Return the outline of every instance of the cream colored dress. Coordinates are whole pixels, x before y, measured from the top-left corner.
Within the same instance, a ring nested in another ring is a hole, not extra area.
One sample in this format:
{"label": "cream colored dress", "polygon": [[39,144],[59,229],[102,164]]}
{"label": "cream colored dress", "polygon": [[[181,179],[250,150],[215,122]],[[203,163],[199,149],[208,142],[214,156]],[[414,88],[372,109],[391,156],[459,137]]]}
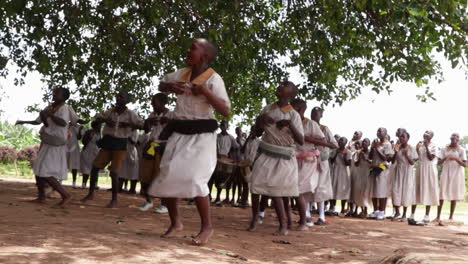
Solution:
{"label": "cream colored dress", "polygon": [[[375,152],[373,153],[372,166],[377,166],[380,164],[386,164],[388,168],[387,170],[381,172],[379,176],[375,177],[375,176],[369,174],[367,193],[366,197],[377,198],[388,198],[390,195],[391,186],[389,186],[390,170],[390,166],[388,162],[382,159],[376,151],[377,150],[371,150]],[[386,141],[382,144],[377,147],[384,155],[390,156],[394,155],[394,151],[390,142]]]}
{"label": "cream colored dress", "polygon": [[[299,186],[299,194],[309,193],[313,193],[317,187],[318,183],[318,170],[317,166],[320,161],[320,156],[316,157],[303,160],[298,160],[298,166],[299,170],[298,174]],[[317,138],[325,138],[325,137],[318,124],[307,118],[305,118],[302,123],[303,123],[304,135],[307,136],[311,136]],[[304,145],[301,146],[297,146],[297,152],[310,152],[318,149],[313,143],[304,142]]]}
{"label": "cream colored dress", "polygon": [[[191,135],[185,135],[177,133],[173,133],[168,140],[160,165],[160,174],[153,182],[149,190],[149,194],[158,197],[191,198],[196,197],[206,197],[209,193],[208,186],[208,182],[216,166],[217,160],[216,132]],[[191,92],[189,87],[183,94],[177,95],[176,107],[173,114],[175,119],[189,120],[204,119],[215,119],[214,113],[214,109],[203,95],[194,96]],[[225,102],[230,109],[230,101],[226,91],[224,83],[220,75],[214,72],[204,83],[207,87],[215,95]],[[181,81],[190,69],[186,68],[164,76],[162,81]],[[200,76],[195,79],[191,82],[196,82]]]}
{"label": "cream colored dress", "polygon": [[[402,206],[407,207],[416,204],[416,184],[414,166],[409,163],[407,158],[403,154],[404,149],[400,149],[396,154],[395,163],[395,172],[393,180],[392,193],[392,200],[394,206]],[[417,153],[416,148],[408,144],[406,150],[408,153],[408,157],[413,160],[416,160],[418,157]]]}
{"label": "cream colored dress", "polygon": [[96,143],[101,137],[101,135],[99,134],[93,133],[93,135],[89,143],[82,149],[80,157],[80,172],[83,174],[90,175],[92,168],[92,167],[94,160],[99,152],[99,148]]}
{"label": "cream colored dress", "polygon": [[[299,195],[298,184],[298,167],[296,158],[286,159],[273,157],[264,153],[260,153],[254,165],[252,172],[252,193],[257,194],[265,195],[273,197],[294,197]],[[290,105],[280,108],[275,104],[268,105],[262,110],[262,114],[266,113],[276,121],[283,120],[290,120],[292,126],[294,126],[299,133],[303,134],[302,122],[300,116]],[[288,127],[283,127],[282,129],[278,129],[275,123],[265,126],[265,131],[262,140],[267,143],[282,146],[294,146],[294,141],[292,133]]]}
{"label": "cream colored dress", "polygon": [[228,156],[229,156],[230,153],[232,149],[238,149],[239,145],[236,140],[232,135],[228,134],[224,135],[220,133],[217,136],[217,150],[219,155]]}
{"label": "cream colored dress", "polygon": [[[34,161],[33,168],[34,174],[39,177],[53,177],[59,180],[66,180],[68,168],[67,165],[67,159],[66,155],[68,147],[66,144],[58,146],[49,145],[43,142],[42,143],[37,155],[37,159]],[[48,117],[48,126],[41,127],[40,131],[59,138],[66,140],[68,136],[68,126],[63,127],[56,124]],[[71,123],[76,124],[78,117],[71,107],[67,105],[62,105],[55,113],[54,115],[64,120],[67,124]],[[40,122],[40,117],[36,121]]]}
{"label": "cream colored dress", "polygon": [[416,204],[429,206],[430,205],[439,205],[439,195],[440,191],[439,186],[438,173],[436,165],[437,163],[438,150],[436,146],[432,142],[428,147],[430,153],[436,156],[432,161],[428,159],[426,147],[422,144],[419,144],[417,147],[419,158],[419,165],[416,170]]}
{"label": "cream colored dress", "polygon": [[[313,199],[314,202],[323,202],[329,200],[333,198],[333,191],[332,186],[330,165],[329,160],[325,160],[320,162],[319,169],[317,170],[318,176],[318,183],[316,188],[314,192]],[[338,144],[333,135],[330,129],[326,126],[320,125],[320,127],[327,141],[333,144],[338,148]],[[318,150],[322,152],[331,152],[329,147],[318,146]],[[312,120],[312,122],[317,122]]]}
{"label": "cream colored dress", "polygon": [[68,140],[67,147],[68,147],[67,152],[67,165],[69,170],[71,170],[76,169],[76,170],[80,169],[80,148],[78,138],[77,136],[79,132],[80,128],[81,127],[77,125],[73,125],[69,127],[70,136]]}
{"label": "cream colored dress", "polygon": [[351,151],[345,148],[344,153],[339,151],[337,155],[336,153],[336,158],[334,163],[333,170],[332,184],[333,190],[333,200],[346,200],[350,199],[351,193],[351,185],[350,168],[345,164],[345,160],[351,160],[352,156]]}
{"label": "cream colored dress", "polygon": [[[456,161],[450,160],[446,160],[443,164],[442,171],[440,177],[440,199],[443,200],[454,201],[452,200],[460,201],[464,200],[465,196],[466,189],[465,184],[465,171],[464,167],[460,166]],[[462,162],[467,160],[465,149],[459,146],[454,149],[447,146],[441,150],[440,160],[449,157],[458,157]]]}
{"label": "cream colored dress", "polygon": [[[369,153],[365,153],[359,150],[354,153],[353,161],[354,167],[351,171],[351,201],[356,204],[356,206],[364,207],[368,206],[369,202],[371,198],[367,196],[366,191],[369,174],[370,166],[371,165],[367,160],[369,156]],[[360,153],[363,153],[364,159],[359,157]],[[356,163],[359,159],[359,163],[357,166]]]}
{"label": "cream colored dress", "polygon": [[[127,157],[123,164],[121,171],[119,174],[119,178],[125,179],[128,180],[138,180],[139,178],[139,160],[138,151],[136,145],[136,144],[131,143],[129,139],[127,142]],[[137,142],[139,137],[138,130],[133,130],[131,133],[131,137],[130,137],[133,142]]]}

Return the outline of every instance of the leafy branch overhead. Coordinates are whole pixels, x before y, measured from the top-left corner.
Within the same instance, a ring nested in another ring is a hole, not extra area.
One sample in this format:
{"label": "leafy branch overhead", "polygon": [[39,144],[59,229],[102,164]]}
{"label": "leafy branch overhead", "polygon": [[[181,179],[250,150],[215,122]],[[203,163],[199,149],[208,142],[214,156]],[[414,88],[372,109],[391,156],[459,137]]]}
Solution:
{"label": "leafy branch overhead", "polygon": [[[262,100],[272,101],[274,87],[282,80],[288,77],[288,68],[297,67],[306,81],[301,84],[301,94],[308,99],[317,99],[325,104],[334,103],[340,104],[357,96],[368,86],[376,92],[390,91],[390,83],[401,80],[413,82],[419,86],[426,86],[429,78],[443,79],[440,66],[433,56],[435,51],[442,53],[454,66],[466,65],[468,24],[466,17],[466,0],[292,0],[248,1],[174,0],[132,1],[124,0],[80,1],[74,0],[52,1],[0,0],[0,74],[6,76],[8,61],[19,65],[18,84],[28,71],[40,71],[49,86],[46,90],[59,85],[69,86],[80,100],[73,103],[78,112],[87,115],[90,109],[100,110],[112,99],[115,89],[124,89],[132,92],[144,109],[149,106],[149,95],[157,91],[153,81],[166,73],[184,65],[185,52],[194,37],[204,37],[215,41],[220,47],[220,56],[214,67],[223,77],[233,103],[233,113],[253,118],[261,108]],[[432,97],[431,90],[425,87],[421,100]]]}

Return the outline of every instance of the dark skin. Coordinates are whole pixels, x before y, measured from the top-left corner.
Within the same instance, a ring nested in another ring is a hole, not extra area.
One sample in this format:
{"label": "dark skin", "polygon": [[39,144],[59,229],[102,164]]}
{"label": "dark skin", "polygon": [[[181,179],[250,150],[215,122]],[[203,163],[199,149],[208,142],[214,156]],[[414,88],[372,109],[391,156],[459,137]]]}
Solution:
{"label": "dark skin", "polygon": [[[400,152],[404,155],[403,156],[407,161],[409,165],[414,165],[416,161],[416,160],[410,157],[408,151],[409,147],[407,143],[408,143],[409,138],[407,134],[403,133],[401,133],[399,137],[400,147],[398,151],[395,154],[393,158],[393,162],[395,162],[399,151]],[[394,206],[395,210],[395,214],[394,218],[396,218],[400,216],[399,210],[400,206]],[[405,205],[403,208],[403,213],[402,217],[406,219],[407,208]]]}
{"label": "dark skin", "polygon": [[[431,153],[431,152],[429,149],[433,135],[434,135],[433,132],[429,131],[426,131],[423,136],[423,142],[418,144],[417,150],[419,155],[419,146],[424,146],[426,152],[426,156],[429,161],[433,161],[435,157],[435,154]],[[426,206],[425,216],[429,216],[430,212],[431,206]],[[412,209],[412,213],[414,216],[417,206],[417,205],[413,205],[411,211]]]}
{"label": "dark skin", "polygon": [[[369,165],[371,162],[371,160],[366,157],[366,153],[368,157],[368,153],[369,155],[370,140],[367,138],[365,138],[362,142],[360,151],[358,155],[358,158],[355,164],[357,165],[355,166],[360,166],[361,162],[367,162]],[[360,215],[358,216],[363,218],[367,216],[367,207],[362,207],[361,210],[362,210]]]}
{"label": "dark skin", "polygon": [[[168,119],[165,117],[160,118],[158,117],[154,117],[150,118],[145,119],[144,128],[145,133],[149,133],[152,127],[158,125],[158,123],[164,124],[168,122]],[[157,97],[152,97],[152,102],[153,112],[159,115],[163,113],[167,113],[168,111],[164,103],[160,101]]]}
{"label": "dark skin", "polygon": [[[304,194],[300,194],[298,198],[296,200],[298,207],[300,218],[299,225],[297,229],[300,231],[303,231],[308,230],[307,223],[306,212],[307,208],[306,203],[311,202],[305,198],[308,197]],[[307,106],[306,104],[301,102],[302,103],[297,103],[292,105],[294,109],[298,112],[301,118],[301,120],[305,120],[304,114],[306,110]],[[312,143],[307,139],[315,139],[310,135],[304,135],[304,139],[306,143],[307,142]]]}
{"label": "dark skin", "polygon": [[[351,164],[351,159],[346,159],[346,153],[349,151],[346,149],[347,139],[343,137],[341,137],[338,141],[339,148],[338,149],[334,157],[332,157],[332,162],[335,162],[337,158],[341,158],[346,166],[350,166]],[[346,214],[346,213],[349,209],[350,208],[346,209],[347,200],[341,200],[341,205],[342,203],[341,210],[341,214]],[[336,204],[336,200],[331,200],[331,207],[334,208]],[[341,154],[343,155],[338,155]]]}
{"label": "dark skin", "polygon": [[[369,155],[369,159],[374,159],[374,155],[378,155],[381,159],[387,161],[391,161],[393,157],[390,155],[386,155],[377,147],[383,145],[387,140],[387,130],[384,128],[379,128],[377,132],[377,137],[378,139],[373,141],[371,148],[370,154]],[[374,211],[385,211],[387,200],[387,198],[372,198],[373,205],[374,207]]]}
{"label": "dark skin", "polygon": [[[99,135],[101,132],[101,125],[100,123],[96,123],[92,128],[93,136],[95,135]],[[85,186],[86,186],[87,182],[89,178],[89,174],[83,174],[83,180],[82,185]]]}
{"label": "dark skin", "polygon": [[[276,121],[266,113],[261,115],[257,118],[256,127],[264,131],[266,126],[276,125],[278,129],[288,128],[291,132],[294,140],[298,145],[303,145],[304,141],[304,137],[290,121],[291,120],[282,120]],[[288,219],[284,197],[270,197],[273,201],[280,225],[279,229],[274,235],[288,235]],[[292,99],[296,96],[297,90],[292,84],[284,83],[279,86],[276,91],[276,95],[279,100],[275,103],[281,108],[287,106]],[[248,231],[255,231],[257,223],[259,210],[259,194],[252,194],[252,218]]]}
{"label": "dark skin", "polygon": [[[191,92],[194,96],[204,96],[208,102],[217,112],[226,117],[230,116],[230,108],[226,102],[217,96],[205,85],[183,84],[176,82],[161,82],[159,86],[159,91],[180,94],[185,93],[188,85]],[[192,71],[191,80],[193,80],[208,69],[209,65],[215,57],[214,51],[208,47],[207,41],[203,39],[196,39],[192,44],[188,52],[187,61],[187,65],[191,67]],[[209,209],[210,203],[208,196],[203,197],[195,197],[195,201],[201,220],[201,229],[198,235],[193,238],[192,242],[196,245],[201,245],[206,244],[214,232],[212,227],[210,211]],[[162,237],[172,237],[177,232],[183,230],[183,225],[179,214],[177,198],[167,198],[163,200],[168,208],[171,221],[171,225]]]}
{"label": "dark skin", "polygon": [[[114,171],[111,171],[110,174],[112,181],[112,196],[111,200],[107,206],[107,208],[117,208],[118,204],[119,183],[118,173]],[[96,188],[97,181],[100,168],[92,167],[91,174],[91,179],[89,191],[88,195],[81,199],[83,203],[94,199],[94,192]],[[116,101],[115,108],[116,112],[120,115],[124,113],[127,109],[127,105],[130,99],[128,94],[124,92],[121,92],[116,95]],[[143,126],[139,124],[133,124],[126,122],[119,122],[118,126],[122,128],[143,129]],[[99,117],[94,122],[100,123],[104,123],[108,126],[112,128],[116,127],[117,123],[110,119],[106,119]]]}
{"label": "dark skin", "polygon": [[[445,162],[450,161],[454,161],[459,165],[463,167],[467,167],[467,162],[466,160],[462,160],[461,161],[459,157],[449,156],[439,160],[438,164],[443,166]],[[451,148],[455,149],[459,148],[459,135],[457,134],[452,134],[451,139],[450,137],[451,142],[449,146]],[[457,201],[452,199],[451,203],[449,220],[453,220],[453,216],[456,208],[456,205]],[[437,217],[434,221],[440,221],[441,217],[441,213],[444,201],[445,200],[440,200],[440,204],[439,204],[437,213]]]}
{"label": "dark skin", "polygon": [[[32,202],[44,203],[46,198],[45,195],[45,187],[46,183],[58,192],[59,192],[63,200],[56,205],[59,207],[64,208],[66,204],[70,202],[72,197],[63,187],[58,180],[53,177],[40,177],[36,176],[37,185],[38,189],[38,198]],[[66,100],[62,89],[55,89],[53,92],[53,103],[48,107],[44,110],[40,112],[40,117],[42,122],[44,126],[48,126],[49,120],[59,126],[64,127],[68,125],[66,121],[59,117],[55,116],[53,109],[65,103]],[[37,125],[38,123],[34,121],[19,121],[15,124],[30,124]]]}

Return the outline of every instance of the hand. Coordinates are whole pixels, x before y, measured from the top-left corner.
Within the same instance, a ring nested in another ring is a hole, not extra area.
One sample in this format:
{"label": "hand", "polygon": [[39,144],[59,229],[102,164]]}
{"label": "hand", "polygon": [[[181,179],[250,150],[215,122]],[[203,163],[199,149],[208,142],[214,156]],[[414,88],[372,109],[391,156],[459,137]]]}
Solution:
{"label": "hand", "polygon": [[180,82],[160,82],[159,89],[160,91],[164,92],[168,92],[178,94],[183,94],[185,91],[185,84]]}
{"label": "hand", "polygon": [[160,123],[160,119],[157,117],[151,117],[153,118],[149,118],[144,121],[149,125],[153,126],[157,124],[159,121]]}
{"label": "hand", "polygon": [[276,121],[267,114],[263,114],[262,116],[262,120],[264,124],[271,124],[276,123],[274,122]]}
{"label": "hand", "polygon": [[23,121],[19,121],[19,120],[15,122],[15,125],[21,125],[25,123]]}
{"label": "hand", "polygon": [[108,127],[112,128],[116,127],[116,122],[112,120],[106,120],[104,121]]}
{"label": "hand", "polygon": [[204,85],[198,85],[194,87],[191,90],[192,92],[195,96],[200,95],[204,95],[208,92],[208,88]]}
{"label": "hand", "polygon": [[290,124],[290,120],[284,120],[286,119],[278,121],[277,120],[276,125],[278,129],[282,129],[282,128],[290,126],[291,122]]}
{"label": "hand", "polygon": [[119,127],[123,128],[127,128],[132,126],[130,123],[126,122],[119,122]]}

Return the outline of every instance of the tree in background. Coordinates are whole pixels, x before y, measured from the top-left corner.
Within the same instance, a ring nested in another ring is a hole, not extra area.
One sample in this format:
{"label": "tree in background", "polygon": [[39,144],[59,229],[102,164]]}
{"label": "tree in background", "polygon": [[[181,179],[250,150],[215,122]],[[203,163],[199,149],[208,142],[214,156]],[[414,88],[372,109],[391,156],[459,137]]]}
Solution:
{"label": "tree in background", "polygon": [[390,92],[390,84],[395,81],[409,81],[423,88],[420,99],[424,101],[433,96],[427,84],[430,77],[442,81],[440,66],[433,56],[436,52],[443,54],[455,67],[460,64],[466,65],[468,24],[466,20],[466,0],[279,0],[261,1],[161,0],[145,1],[111,0],[82,1],[74,0],[52,1],[0,0],[0,74],[5,76],[7,62],[19,65],[17,83],[22,84],[28,71],[39,71],[48,85],[44,90],[46,96],[54,86],[69,86],[79,101],[70,101],[74,108],[84,116],[89,115],[90,109],[101,110],[107,101],[112,100],[115,89],[124,89],[133,93],[143,108],[148,106],[150,96],[156,89],[152,80],[183,65],[184,56],[192,38],[204,37],[214,41],[220,46],[221,53],[214,67],[223,77],[232,101],[234,114],[244,114],[251,119],[260,111],[263,99],[271,102],[274,98],[274,87],[282,80],[288,77],[288,70],[295,67],[304,78],[300,91],[304,98],[320,100],[324,104],[339,104],[356,97],[366,88],[378,92]]}

